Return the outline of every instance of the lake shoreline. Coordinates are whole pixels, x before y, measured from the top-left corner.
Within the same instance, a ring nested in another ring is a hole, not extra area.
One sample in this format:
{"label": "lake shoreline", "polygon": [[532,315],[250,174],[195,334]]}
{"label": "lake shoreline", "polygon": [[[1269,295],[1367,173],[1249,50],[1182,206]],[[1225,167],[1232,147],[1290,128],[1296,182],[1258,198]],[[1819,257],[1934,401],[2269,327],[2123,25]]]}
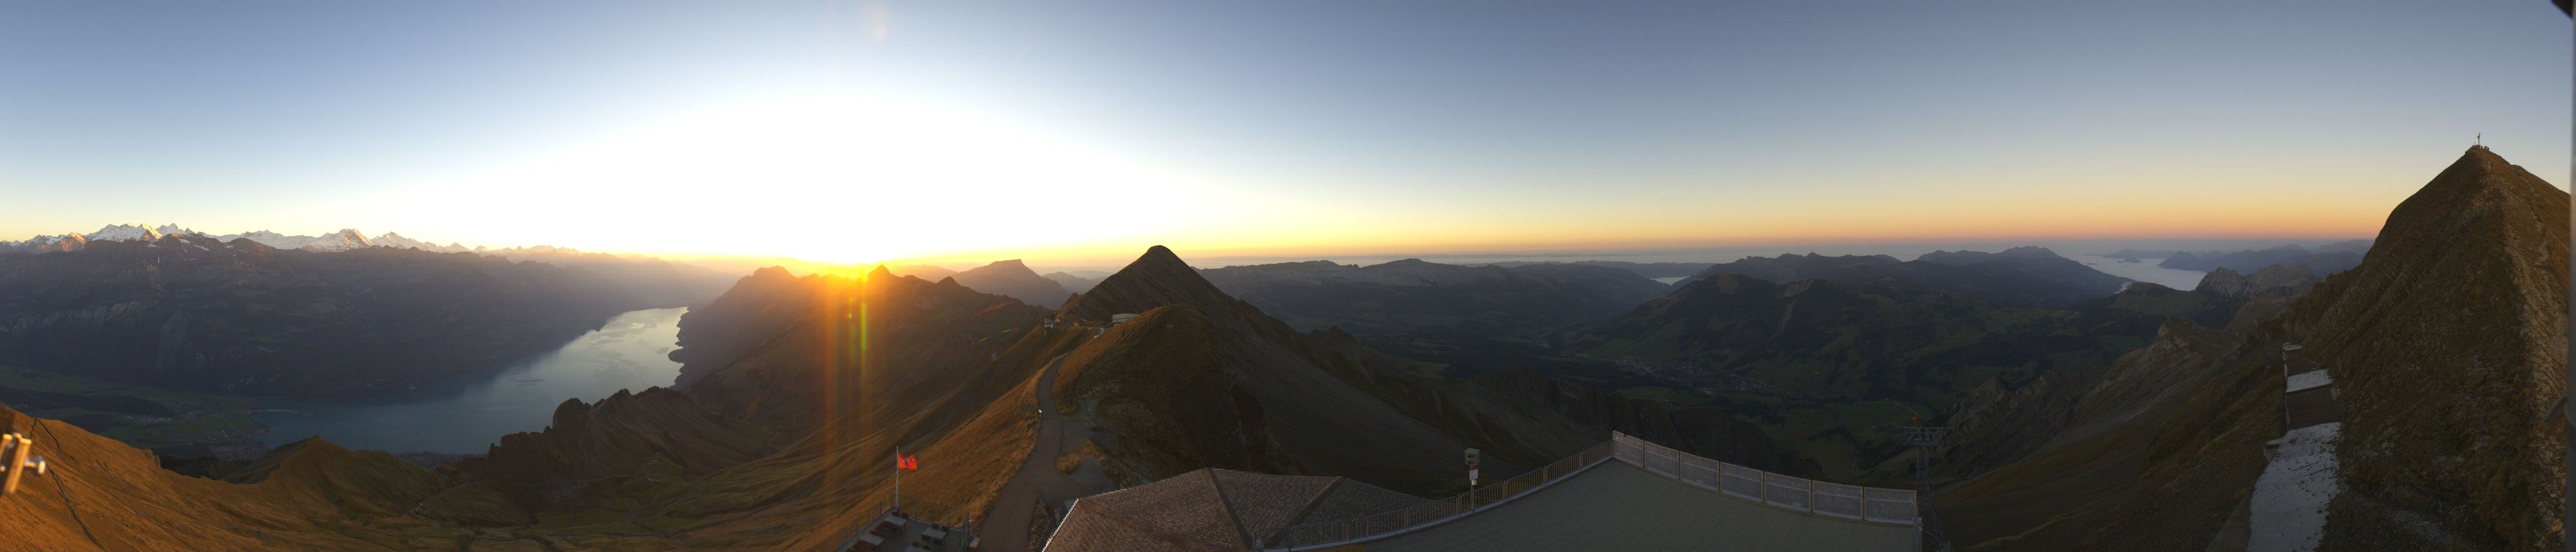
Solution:
{"label": "lake shoreline", "polygon": [[536,353],[493,368],[471,372],[399,392],[347,401],[260,400],[250,417],[265,429],[252,437],[273,446],[317,435],[347,448],[433,455],[482,454],[503,435],[541,430],[551,422],[552,412],[566,400],[594,401],[622,390],[636,391],[655,386],[670,386],[680,366],[666,355],[676,347],[677,321],[687,307],[629,311],[615,316],[598,328],[563,342],[553,350]]}

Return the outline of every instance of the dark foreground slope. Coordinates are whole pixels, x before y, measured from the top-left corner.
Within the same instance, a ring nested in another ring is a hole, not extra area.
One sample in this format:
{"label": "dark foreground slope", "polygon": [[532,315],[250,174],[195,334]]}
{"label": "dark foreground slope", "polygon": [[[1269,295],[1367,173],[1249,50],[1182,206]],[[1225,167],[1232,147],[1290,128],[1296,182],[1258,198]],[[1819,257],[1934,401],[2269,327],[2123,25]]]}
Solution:
{"label": "dark foreground slope", "polygon": [[98,241],[79,251],[8,255],[0,261],[0,364],[211,392],[315,398],[344,398],[415,386],[450,375],[488,367],[559,343],[598,327],[613,314],[657,305],[584,270],[470,254],[375,248],[326,253],[274,249],[243,238],[227,243],[186,233],[149,241]]}
{"label": "dark foreground slope", "polygon": [[1975,474],[1939,495],[1944,516],[1958,543],[1999,550],[2158,550],[2241,547],[2245,536],[2220,529],[2246,520],[2243,506],[2265,463],[2264,444],[2282,433],[2282,342],[2303,344],[2302,357],[2324,366],[2334,378],[2344,419],[2337,454],[2343,492],[2329,505],[2324,550],[2558,549],[2564,438],[2544,424],[2543,413],[2563,388],[2555,372],[2563,363],[2568,196],[2480,147],[2472,150],[2394,210],[2359,267],[2329,277],[2297,300],[2254,298],[2223,331],[2169,323],[2153,345],[2128,355],[2103,375],[1991,393],[1990,408],[1964,410],[1951,420],[1961,444],[1946,464],[1968,472],[1998,461],[2001,467]]}
{"label": "dark foreground slope", "polygon": [[1249,304],[1224,294],[1166,248],[1154,247],[1129,266],[1067,303],[1055,316],[1059,321],[1105,321],[1117,314],[1142,313],[1170,305],[1188,305],[1210,320],[1215,351],[1229,379],[1260,407],[1269,431],[1297,472],[1349,476],[1399,490],[1426,492],[1460,486],[1454,473],[1460,448],[1490,449],[1497,473],[1530,468],[1598,441],[1598,433],[1552,416],[1535,417],[1508,407],[1490,393],[1419,373],[1417,364],[1370,351],[1337,329],[1300,333]]}
{"label": "dark foreground slope", "polygon": [[450,485],[451,479],[377,451],[350,451],[316,439],[290,444],[230,482],[185,476],[164,470],[152,455],[59,421],[28,418],[0,407],[0,427],[16,427],[35,439],[52,466],[49,474],[24,478],[19,492],[0,499],[0,517],[9,520],[0,549],[62,551],[101,550],[256,550],[455,549],[458,540],[436,528],[441,521],[402,517],[412,503]]}

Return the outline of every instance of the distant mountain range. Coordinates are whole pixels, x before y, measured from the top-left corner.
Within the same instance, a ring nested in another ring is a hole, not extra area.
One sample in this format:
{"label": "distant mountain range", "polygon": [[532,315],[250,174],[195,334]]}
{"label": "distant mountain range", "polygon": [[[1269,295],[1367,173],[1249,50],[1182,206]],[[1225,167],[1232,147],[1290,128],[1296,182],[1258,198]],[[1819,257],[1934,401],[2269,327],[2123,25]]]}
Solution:
{"label": "distant mountain range", "polygon": [[997,262],[954,274],[957,283],[981,292],[1009,296],[1035,306],[1046,307],[1059,306],[1074,293],[1056,280],[1037,275],[1018,259]]}
{"label": "distant mountain range", "polygon": [[[1911,482],[1910,451],[1881,430],[1894,423],[1948,426],[1932,477],[1943,530],[1961,550],[2234,550],[2280,515],[2257,485],[2285,428],[2285,364],[2320,364],[2331,376],[2342,440],[2323,469],[2337,470],[2317,550],[2556,550],[2564,537],[2558,480],[2566,440],[2544,414],[2563,388],[2568,195],[2477,147],[2394,210],[2362,265],[2326,280],[2290,266],[2211,270],[2192,292],[2141,282],[2054,307],[2056,290],[2105,285],[2092,275],[2049,272],[2062,258],[2033,249],[1895,258],[1782,256],[1710,272],[1606,318],[1533,337],[1485,336],[1544,350],[1468,377],[1378,350],[1338,325],[1304,332],[1216,281],[1273,294],[1272,305],[1409,332],[1460,325],[1406,320],[1490,316],[1511,332],[1572,308],[1513,310],[1519,301],[1566,303],[1645,278],[1629,269],[1569,264],[1473,268],[1415,261],[1365,268],[1324,262],[1198,270],[1160,246],[1052,309],[966,287],[963,273],[934,280],[877,270],[855,278],[760,269],[681,320],[676,386],[561,403],[547,429],[504,436],[486,455],[430,468],[309,438],[216,481],[166,471],[152,455],[58,420],[31,420],[0,406],[0,426],[31,426],[63,473],[25,482],[32,500],[0,500],[14,546],[46,550],[465,548],[595,550],[671,548],[837,550],[893,503],[888,481],[901,473],[905,512],[942,522],[1019,529],[1037,503],[1135,485],[1206,467],[1343,477],[1421,496],[1449,496],[1462,488],[1458,451],[1482,449],[1486,474],[1513,474],[1598,443],[1613,429],[1755,468],[1874,484]],[[374,247],[326,253],[179,233],[150,241],[101,239],[70,252],[0,256],[0,354],[0,364],[67,358],[217,389],[348,394],[400,384],[463,353],[503,350],[619,306],[587,303],[615,290],[587,270],[467,254]],[[1531,368],[1576,354],[1688,385],[1617,387]],[[1027,282],[1030,269],[1008,262],[986,266],[999,282]],[[920,471],[896,472],[895,451],[920,458]]]}
{"label": "distant mountain range", "polygon": [[2222,267],[2248,274],[2272,265],[2293,266],[2306,265],[2319,277],[2351,268],[2358,264],[2363,253],[2371,247],[2372,239],[2356,239],[2320,245],[2312,249],[2294,244],[2288,244],[2269,248],[2232,251],[2123,250],[2099,255],[2103,257],[2119,259],[2166,259],[2157,265],[2166,268],[2208,272]]}
{"label": "distant mountain range", "polygon": [[265,230],[234,234],[213,235],[174,225],[119,224],[106,226],[95,232],[40,236],[17,242],[0,241],[0,254],[73,252],[104,242],[154,242],[170,236],[204,237],[208,243],[227,243],[245,239],[273,249],[312,252],[339,252],[377,248],[412,249],[435,253],[466,253],[580,268],[598,274],[608,282],[655,305],[682,306],[704,302],[722,292],[737,277],[701,267],[644,256],[602,254],[544,245],[505,248],[467,247],[454,243],[442,245],[411,239],[390,231],[370,238],[354,228],[320,236],[285,235]]}
{"label": "distant mountain range", "polygon": [[266,230],[224,235],[213,235],[170,224],[155,226],[139,223],[108,225],[95,232],[40,236],[17,242],[0,241],[0,253],[25,252],[75,251],[94,241],[153,241],[169,235],[202,235],[223,242],[239,239],[249,239],[275,249],[297,249],[309,251],[338,251],[379,246],[418,249],[434,252],[492,251],[481,247],[469,248],[453,243],[443,246],[408,238],[389,232],[371,238],[353,228],[319,236],[286,235]]}
{"label": "distant mountain range", "polygon": [[1408,259],[1362,267],[1319,261],[1224,267],[1200,271],[1202,276],[1219,288],[1302,330],[1336,327],[1357,334],[1412,333],[1533,336],[1573,325],[1605,319],[1662,294],[1666,286],[1623,269],[1579,264],[1526,264],[1512,267],[1451,265]]}
{"label": "distant mountain range", "polygon": [[1703,278],[1726,273],[1740,274],[1780,284],[1810,279],[1822,279],[1844,283],[1894,281],[1918,284],[2002,306],[2027,307],[2061,307],[2115,293],[2132,280],[2103,273],[2041,247],[2017,247],[1999,253],[1934,251],[1913,261],[1900,261],[1888,255],[1853,255],[1830,257],[1814,254],[1755,257],[1714,265],[1672,286],[1677,290]]}
{"label": "distant mountain range", "polygon": [[[2209,271],[2223,268],[2243,272],[2253,272],[2269,266],[2304,266],[2320,277],[2346,270],[2358,265],[2371,242],[2367,240],[2353,240],[2311,250],[2297,245],[2286,245],[2267,249],[2201,253],[2177,252],[2157,265],[2161,267],[2184,270]],[[2360,249],[2351,249],[2351,244],[2358,244]]]}
{"label": "distant mountain range", "polygon": [[1568,264],[1615,268],[1632,272],[1649,279],[1691,276],[1705,269],[1713,263],[1671,262],[1644,263],[1620,261],[1578,261],[1574,262],[1536,261],[1513,261],[1507,262],[1488,263],[1492,266],[1511,268],[1533,265]]}
{"label": "distant mountain range", "polygon": [[406,389],[459,373],[488,368],[597,328],[610,316],[630,310],[687,305],[585,269],[490,256],[375,247],[326,253],[275,249],[244,237],[225,242],[198,233],[157,234],[157,240],[95,240],[74,251],[0,257],[0,272],[0,364],[207,392],[327,399]]}

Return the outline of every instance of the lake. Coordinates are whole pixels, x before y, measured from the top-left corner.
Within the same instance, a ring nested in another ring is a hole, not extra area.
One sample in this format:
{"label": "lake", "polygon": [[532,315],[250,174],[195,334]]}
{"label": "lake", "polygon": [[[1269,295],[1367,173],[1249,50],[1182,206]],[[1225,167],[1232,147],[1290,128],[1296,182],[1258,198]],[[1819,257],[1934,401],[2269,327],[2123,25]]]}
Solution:
{"label": "lake", "polygon": [[687,308],[630,311],[611,318],[603,327],[580,336],[558,348],[488,371],[446,379],[415,390],[348,402],[263,401],[252,419],[270,428],[256,438],[273,446],[317,435],[349,449],[481,454],[503,434],[541,430],[551,423],[553,410],[568,397],[594,401],[624,389],[636,391],[672,383],[681,365],[666,356],[675,347],[678,321]]}
{"label": "lake", "polygon": [[2092,268],[2105,273],[2138,281],[2156,283],[2179,290],[2193,290],[2206,273],[2197,271],[2163,268],[2156,265],[2164,259],[2142,259],[2136,263],[2124,263],[2121,259],[2092,255],[2077,255],[2075,259]]}

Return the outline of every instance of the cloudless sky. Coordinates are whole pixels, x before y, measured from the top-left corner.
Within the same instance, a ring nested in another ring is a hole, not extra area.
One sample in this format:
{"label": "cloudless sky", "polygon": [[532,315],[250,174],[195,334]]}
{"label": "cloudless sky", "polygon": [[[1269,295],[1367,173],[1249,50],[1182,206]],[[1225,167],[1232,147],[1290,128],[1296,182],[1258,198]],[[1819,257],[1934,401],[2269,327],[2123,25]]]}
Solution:
{"label": "cloudless sky", "polygon": [[206,231],[318,234],[348,227],[438,241],[686,255],[739,253],[850,261],[890,258],[1106,261],[1158,243],[1209,256],[1600,250],[1811,244],[2048,242],[2219,238],[2313,240],[2369,237],[2396,203],[2457,157],[2477,132],[2499,153],[2564,187],[2570,148],[2571,22],[2544,0],[2446,2],[885,2],[0,2],[0,237],[84,231],[115,222],[175,223]]}

